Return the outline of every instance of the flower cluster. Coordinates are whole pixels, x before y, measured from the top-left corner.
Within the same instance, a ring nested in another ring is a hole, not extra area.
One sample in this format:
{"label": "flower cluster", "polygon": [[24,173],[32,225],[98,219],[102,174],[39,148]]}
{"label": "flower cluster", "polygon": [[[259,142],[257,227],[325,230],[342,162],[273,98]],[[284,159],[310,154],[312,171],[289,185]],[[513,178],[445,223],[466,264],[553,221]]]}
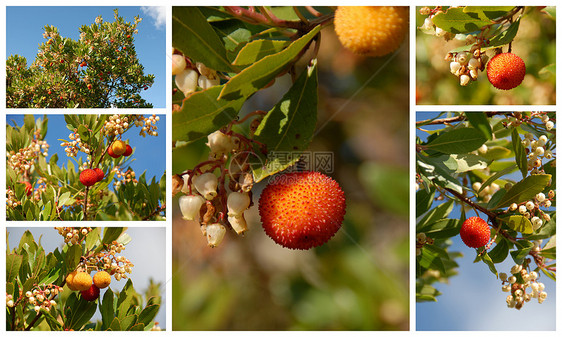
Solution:
{"label": "flower cluster", "polygon": [[158,136],[157,125],[156,125],[160,118],[154,114],[148,117],[145,117],[141,115],[127,115],[113,114],[105,122],[102,131],[105,135],[110,136],[112,135],[117,136],[122,134],[134,125],[134,126],[142,128],[138,135],[145,137],[146,135],[153,136]]}
{"label": "flower cluster", "polygon": [[[18,300],[22,300],[25,304],[33,307],[34,311],[38,312],[42,309],[49,310],[57,304],[52,298],[61,292],[62,292],[63,288],[53,284],[43,284],[33,288],[25,293],[25,296]],[[13,307],[18,303],[14,303],[11,295],[7,295],[7,307]]]}
{"label": "flower cluster", "polygon": [[202,63],[198,62],[194,64],[188,59],[174,49],[172,57],[172,73],[175,77],[175,83],[178,89],[183,92],[184,96],[186,96],[196,91],[198,87],[204,90],[220,84],[220,79],[216,71],[207,67]]}
{"label": "flower cluster", "polygon": [[539,274],[535,271],[529,271],[521,265],[516,264],[511,269],[511,276],[509,276],[505,273],[500,273],[499,276],[502,283],[502,291],[510,294],[506,297],[506,301],[508,308],[512,308],[521,309],[525,302],[529,302],[534,298],[538,299],[538,303],[542,303],[547,298],[547,294],[544,290],[546,286],[542,283],[537,281]]}
{"label": "flower cluster", "polygon": [[[134,171],[130,168],[129,168],[124,172],[120,170],[119,166],[115,166],[111,171],[115,173],[115,178],[113,184],[115,188],[117,188],[123,184],[126,184],[131,182],[135,184],[139,182],[138,181],[135,176],[136,176]],[[120,179],[122,180],[117,180]]]}
{"label": "flower cluster", "polygon": [[425,233],[418,233],[416,237],[416,256],[418,256],[422,254],[422,249],[424,245],[428,244],[430,245],[434,243],[434,240],[431,238],[427,237]]}
{"label": "flower cluster", "polygon": [[63,236],[65,244],[78,244],[83,241],[88,234],[92,231],[92,227],[54,227],[62,237]]}
{"label": "flower cluster", "polygon": [[47,157],[48,153],[49,146],[47,142],[43,140],[40,140],[41,136],[41,130],[37,128],[34,132],[33,138],[30,145],[21,149],[17,152],[11,150],[7,155],[8,161],[8,165],[18,173],[20,174],[24,174],[29,171],[37,160],[40,155]]}
{"label": "flower cluster", "polygon": [[68,137],[69,137],[70,141],[66,141],[61,143],[60,145],[65,148],[66,155],[69,157],[75,157],[80,151],[90,155],[91,150],[88,144],[82,142],[79,134],[77,129],[74,129],[72,133],[70,133]]}
{"label": "flower cluster", "polygon": [[[210,247],[216,247],[222,240],[228,227],[240,235],[246,232],[248,228],[244,214],[247,209],[252,206],[252,196],[251,192],[254,182],[249,163],[249,156],[254,154],[253,148],[254,144],[262,145],[258,143],[232,131],[232,125],[257,116],[250,124],[254,126],[258,125],[264,112],[257,111],[246,116],[243,120],[231,122],[225,129],[215,131],[209,135],[207,145],[210,150],[208,160],[198,164],[194,169],[188,170],[174,177],[173,196],[181,191],[182,195],[179,199],[179,204],[184,220],[200,222],[200,228]],[[214,173],[217,169],[219,173],[218,176]]]}
{"label": "flower cluster", "polygon": [[85,264],[87,270],[103,270],[111,275],[118,281],[129,277],[125,274],[130,274],[134,265],[130,260],[118,254],[125,249],[124,244],[114,241],[106,247],[103,252],[93,255],[86,259]]}

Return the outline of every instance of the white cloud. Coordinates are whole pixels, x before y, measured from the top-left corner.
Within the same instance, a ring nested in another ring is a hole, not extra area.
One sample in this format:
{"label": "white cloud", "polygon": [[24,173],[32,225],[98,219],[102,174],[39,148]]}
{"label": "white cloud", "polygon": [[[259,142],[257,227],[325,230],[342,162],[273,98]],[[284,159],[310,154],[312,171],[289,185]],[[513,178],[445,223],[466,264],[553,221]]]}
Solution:
{"label": "white cloud", "polygon": [[149,16],[153,19],[154,19],[154,24],[157,29],[160,29],[166,26],[166,7],[160,6],[141,6],[141,11]]}

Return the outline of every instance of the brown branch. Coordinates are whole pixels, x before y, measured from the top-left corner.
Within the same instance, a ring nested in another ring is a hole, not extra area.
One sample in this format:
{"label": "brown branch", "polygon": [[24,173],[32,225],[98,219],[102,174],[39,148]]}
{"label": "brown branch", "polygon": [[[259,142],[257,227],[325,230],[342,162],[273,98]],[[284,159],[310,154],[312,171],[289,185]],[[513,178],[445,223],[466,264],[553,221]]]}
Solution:
{"label": "brown branch", "polygon": [[[422,121],[418,121],[417,120],[416,125],[421,125],[419,124],[425,125],[446,124],[463,121],[466,120],[466,116],[462,113],[461,115],[453,117],[430,120],[430,119]],[[513,114],[509,112],[485,112],[488,118],[496,115],[507,114]]]}

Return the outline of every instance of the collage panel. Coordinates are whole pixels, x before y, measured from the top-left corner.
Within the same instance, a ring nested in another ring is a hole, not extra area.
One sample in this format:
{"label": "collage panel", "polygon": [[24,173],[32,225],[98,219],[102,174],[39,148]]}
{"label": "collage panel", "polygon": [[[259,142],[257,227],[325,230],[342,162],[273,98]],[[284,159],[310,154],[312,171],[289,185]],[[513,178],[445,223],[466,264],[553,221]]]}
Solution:
{"label": "collage panel", "polygon": [[137,220],[164,221],[166,213],[166,115],[91,114],[39,115],[6,115],[6,221],[125,221]]}
{"label": "collage panel", "polygon": [[125,228],[121,227],[8,227],[6,229],[6,331],[158,331],[166,329],[166,293],[165,289],[166,261],[166,236],[164,227]]}
{"label": "collage panel", "polygon": [[166,33],[165,7],[161,7],[41,6],[6,6],[6,108],[166,108]]}
{"label": "collage panel", "polygon": [[418,6],[416,14],[416,102],[420,105],[556,105],[556,7],[552,6],[438,6],[426,7]]}
{"label": "collage panel", "polygon": [[172,7],[173,82],[172,147],[173,200],[172,239],[172,327],[174,331],[209,330],[239,331],[244,330],[409,330],[409,189],[408,158],[409,82],[408,7],[251,7],[227,6],[223,7]]}
{"label": "collage panel", "polygon": [[416,119],[416,331],[485,331],[510,330],[531,331],[556,330],[556,113],[540,111],[516,111],[512,112],[417,112]]}

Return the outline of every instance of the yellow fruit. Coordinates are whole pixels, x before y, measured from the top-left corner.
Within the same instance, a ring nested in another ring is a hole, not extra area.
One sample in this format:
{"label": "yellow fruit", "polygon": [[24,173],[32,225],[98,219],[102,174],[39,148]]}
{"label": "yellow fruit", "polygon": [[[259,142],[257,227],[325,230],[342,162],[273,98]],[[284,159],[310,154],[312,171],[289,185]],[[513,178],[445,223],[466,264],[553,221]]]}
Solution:
{"label": "yellow fruit", "polygon": [[88,273],[84,272],[78,272],[74,277],[72,281],[73,286],[79,291],[83,291],[88,289],[92,286],[93,280],[92,282],[92,278]]}
{"label": "yellow fruit", "polygon": [[70,290],[75,291],[77,291],[73,283],[73,280],[75,276],[77,273],[77,271],[74,271],[67,275],[66,280],[66,284]]}
{"label": "yellow fruit", "polygon": [[356,54],[370,56],[382,56],[390,53],[398,49],[404,38],[408,29],[408,20],[409,12],[408,7],[390,6],[339,6],[336,11],[334,21],[335,30],[343,46]]}
{"label": "yellow fruit", "polygon": [[114,154],[119,156],[126,152],[126,145],[123,141],[119,140],[116,140],[112,145],[112,150]]}
{"label": "yellow fruit", "polygon": [[93,281],[96,286],[97,287],[101,289],[106,288],[111,282],[111,277],[108,273],[104,271],[100,271],[95,274],[93,278]]}

